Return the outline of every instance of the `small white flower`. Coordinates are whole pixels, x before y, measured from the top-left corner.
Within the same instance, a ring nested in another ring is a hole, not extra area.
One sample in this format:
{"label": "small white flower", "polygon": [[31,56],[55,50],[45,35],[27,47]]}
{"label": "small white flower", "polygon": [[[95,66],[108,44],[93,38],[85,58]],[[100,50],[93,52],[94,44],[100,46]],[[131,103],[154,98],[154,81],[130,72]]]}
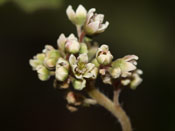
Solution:
{"label": "small white flower", "polygon": [[108,21],[104,24],[103,25],[104,16],[103,14],[99,14],[93,13],[97,10],[93,8],[89,10],[87,14],[87,18],[84,28],[85,32],[89,35],[91,35],[100,33],[104,32],[107,27],[108,27],[109,23]]}
{"label": "small white flower", "polygon": [[66,38],[64,34],[61,34],[58,39],[57,42],[57,44],[61,53],[64,54],[65,52],[66,51],[70,53],[73,53],[74,54],[79,52],[80,48],[80,42],[79,44],[78,39],[73,35],[75,34],[71,34]]}
{"label": "small white flower", "polygon": [[72,53],[74,54],[79,52],[80,48],[80,44],[77,39],[73,34],[70,34],[68,38],[67,39],[66,43],[65,44],[65,48],[67,52]]}
{"label": "small white flower", "polygon": [[34,57],[34,58],[29,60],[29,64],[32,66],[33,70],[37,70],[36,69],[38,66],[43,64],[45,58],[45,54],[44,53],[40,53],[35,56]]}
{"label": "small white flower", "polygon": [[69,59],[69,62],[72,68],[72,70],[74,74],[77,79],[90,78],[95,79],[97,77],[98,69],[99,68],[95,67],[95,65],[91,63],[88,63],[88,58],[87,54],[80,54],[76,60],[76,57],[73,55],[71,55]]}
{"label": "small white flower", "polygon": [[110,64],[113,58],[113,57],[110,51],[109,52],[109,47],[107,45],[103,45],[99,48],[98,49],[96,54],[96,58],[99,63],[99,64],[106,65]]}
{"label": "small white flower", "polygon": [[81,5],[80,4],[76,10],[76,12],[73,10],[71,5],[69,5],[66,11],[68,17],[71,22],[76,25],[80,25],[80,26],[84,24],[86,20],[87,12],[85,8]]}
{"label": "small white flower", "polygon": [[111,67],[109,71],[111,75],[111,76],[116,79],[117,78],[120,76],[124,78],[129,77],[127,76],[131,76],[132,72],[132,71],[136,70],[137,66],[136,68],[137,63],[136,60],[138,60],[138,57],[134,55],[128,55],[122,58],[118,59],[112,63],[112,69]]}
{"label": "small white flower", "polygon": [[44,64],[45,66],[50,69],[51,67],[51,69],[55,67],[56,65],[56,63],[58,59],[60,56],[60,52],[52,47],[53,46],[47,45],[46,44],[44,51],[43,49],[43,53],[45,53],[46,57],[45,55]]}

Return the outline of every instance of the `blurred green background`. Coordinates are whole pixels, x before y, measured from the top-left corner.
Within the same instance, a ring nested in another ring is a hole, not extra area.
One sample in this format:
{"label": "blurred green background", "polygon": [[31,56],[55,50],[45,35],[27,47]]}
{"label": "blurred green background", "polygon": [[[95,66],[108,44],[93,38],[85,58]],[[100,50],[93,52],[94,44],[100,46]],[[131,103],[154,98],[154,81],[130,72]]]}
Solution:
{"label": "blurred green background", "polygon": [[[10,0],[0,0],[0,57],[1,61],[0,90],[0,109],[2,122],[0,128],[4,131],[8,130],[43,131],[121,131],[120,126],[117,120],[112,115],[102,108],[98,106],[87,108],[83,108],[75,113],[71,113],[65,108],[66,102],[63,98],[64,92],[53,89],[51,80],[47,82],[42,82],[38,80],[36,73],[32,71],[27,61],[43,49],[45,44],[50,44],[56,47],[56,41],[61,32],[66,34],[75,33],[75,28],[67,18],[65,11],[67,6],[70,4],[75,8],[81,3],[88,9],[95,7],[99,13],[105,13],[105,19],[111,23],[109,27],[104,33],[94,38],[101,44],[108,44],[112,53],[118,58],[128,54],[135,54],[140,57],[138,66],[144,71],[143,79],[143,83],[134,91],[127,89],[123,91],[120,98],[123,107],[131,119],[134,131],[175,131],[175,111],[174,94],[175,90],[174,81],[175,54],[174,27],[175,20],[174,11],[175,4],[171,1],[141,0],[143,1],[99,0]],[[111,98],[111,92],[102,91]]]}

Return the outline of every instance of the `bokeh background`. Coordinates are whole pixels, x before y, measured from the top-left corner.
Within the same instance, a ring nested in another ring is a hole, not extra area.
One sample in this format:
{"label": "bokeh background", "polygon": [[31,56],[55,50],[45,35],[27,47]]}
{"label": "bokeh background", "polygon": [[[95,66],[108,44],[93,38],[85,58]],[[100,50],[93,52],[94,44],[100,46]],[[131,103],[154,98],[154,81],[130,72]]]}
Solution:
{"label": "bokeh background", "polygon": [[[105,19],[111,23],[109,28],[103,33],[95,38],[101,44],[108,44],[116,59],[127,54],[135,54],[140,57],[138,66],[144,71],[143,77],[144,81],[134,92],[126,88],[122,93],[120,99],[123,107],[131,119],[134,131],[175,131],[175,109],[174,94],[175,90],[174,81],[175,54],[174,27],[175,20],[174,13],[174,3],[169,0],[164,1],[148,0],[143,0],[138,2],[134,1],[108,0],[55,0],[0,0],[0,64],[1,68],[0,75],[0,119],[2,120],[0,128],[3,131],[9,130],[38,131],[121,131],[120,126],[117,120],[109,113],[104,109],[99,106],[87,108],[81,108],[77,113],[71,113],[65,108],[66,102],[63,97],[63,91],[53,89],[52,80],[45,82],[41,82],[37,77],[36,73],[32,71],[27,61],[43,49],[45,44],[50,44],[56,47],[56,41],[60,33],[64,32],[67,36],[71,32],[75,33],[75,28],[68,20],[65,11],[67,6],[70,4],[75,8],[81,3],[88,9],[95,7],[99,13],[105,13]],[[111,93],[103,91],[111,98]]]}

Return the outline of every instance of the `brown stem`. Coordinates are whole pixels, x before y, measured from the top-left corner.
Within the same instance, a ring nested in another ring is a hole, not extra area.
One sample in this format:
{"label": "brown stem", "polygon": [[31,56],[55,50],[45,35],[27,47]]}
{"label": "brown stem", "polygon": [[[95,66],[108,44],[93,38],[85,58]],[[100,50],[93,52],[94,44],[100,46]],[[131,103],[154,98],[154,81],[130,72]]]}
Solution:
{"label": "brown stem", "polygon": [[79,41],[79,42],[83,42],[84,36],[85,36],[85,32],[83,31],[80,36]]}
{"label": "brown stem", "polygon": [[120,105],[119,101],[120,91],[121,93],[121,88],[115,88],[113,94],[113,100],[114,104],[118,105],[116,106]]}
{"label": "brown stem", "polygon": [[87,90],[90,97],[91,97],[96,100],[98,104],[102,106],[113,114],[119,121],[121,125],[123,131],[132,131],[132,129],[130,121],[124,110],[121,108],[120,104],[117,105],[115,104],[107,97],[97,89],[94,87],[94,83],[92,81],[88,87],[88,90]]}
{"label": "brown stem", "polygon": [[77,26],[76,29],[77,27],[77,32],[80,44],[82,41],[83,43],[84,35],[85,37],[85,33],[86,32],[82,31],[81,26]]}

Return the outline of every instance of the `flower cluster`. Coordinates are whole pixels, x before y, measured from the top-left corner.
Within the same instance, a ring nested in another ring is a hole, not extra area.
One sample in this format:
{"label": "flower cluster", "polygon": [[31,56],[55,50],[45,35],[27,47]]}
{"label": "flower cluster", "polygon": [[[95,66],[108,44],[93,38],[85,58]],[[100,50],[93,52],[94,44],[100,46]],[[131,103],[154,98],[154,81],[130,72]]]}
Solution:
{"label": "flower cluster", "polygon": [[69,19],[77,28],[78,38],[73,33],[66,37],[63,33],[60,35],[57,41],[57,48],[55,48],[50,45],[46,45],[44,50],[40,53],[35,56],[30,60],[30,64],[35,72],[37,71],[39,79],[43,81],[48,80],[51,76],[55,77],[56,86],[60,88],[69,90],[67,94],[66,98],[68,102],[68,108],[72,111],[76,111],[76,106],[83,105],[87,104],[86,98],[77,92],[85,89],[89,81],[96,80],[99,75],[105,84],[112,84],[117,81],[123,86],[130,86],[133,90],[143,81],[140,77],[142,71],[136,68],[137,64],[138,57],[134,55],[128,55],[122,58],[117,59],[113,61],[113,56],[109,50],[108,45],[104,44],[99,47],[96,43],[91,40],[88,36],[98,34],[104,32],[110,23],[108,22],[103,23],[104,19],[104,15],[95,13],[96,10],[93,8],[88,11],[81,5],[79,5],[76,11],[72,10],[72,6],[68,6],[66,13]]}

